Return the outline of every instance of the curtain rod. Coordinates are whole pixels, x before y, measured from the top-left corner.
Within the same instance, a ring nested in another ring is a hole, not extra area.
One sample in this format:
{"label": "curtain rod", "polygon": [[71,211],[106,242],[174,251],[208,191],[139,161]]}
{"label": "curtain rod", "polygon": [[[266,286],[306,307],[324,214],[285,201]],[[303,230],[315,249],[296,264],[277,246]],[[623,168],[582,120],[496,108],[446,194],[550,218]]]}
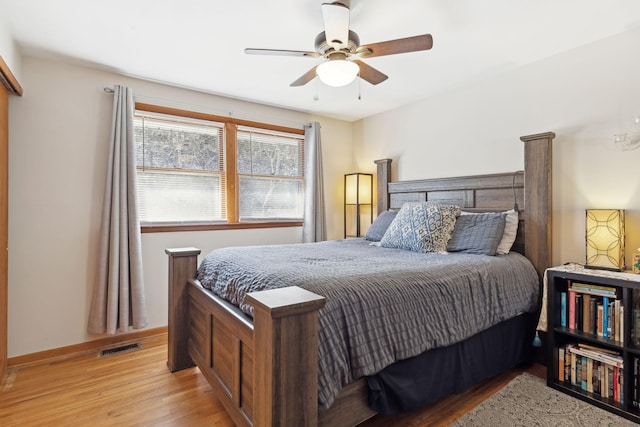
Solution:
{"label": "curtain rod", "polygon": [[[250,120],[264,120],[268,119],[272,120],[276,120],[280,122],[287,122],[290,124],[282,126],[303,127],[309,123],[302,123],[295,121],[281,118],[277,117],[265,116],[261,118],[258,115],[258,118]],[[226,114],[230,117],[236,116],[235,112],[226,110],[218,109],[213,109],[219,111],[215,112],[212,112],[212,114]],[[140,97],[155,101],[167,101],[171,103],[176,102],[173,100],[165,99],[161,98],[146,96],[142,94]],[[194,104],[186,103],[178,101],[178,104],[185,104],[191,107],[200,108],[204,108],[211,111],[211,107],[203,106],[198,104]],[[104,93],[113,94],[115,90],[111,87],[103,87]],[[136,97],[134,92],[134,102]],[[213,95],[216,96],[222,96],[220,95]],[[180,108],[186,108],[184,107],[177,107]],[[243,101],[246,102],[251,102],[249,101]]]}

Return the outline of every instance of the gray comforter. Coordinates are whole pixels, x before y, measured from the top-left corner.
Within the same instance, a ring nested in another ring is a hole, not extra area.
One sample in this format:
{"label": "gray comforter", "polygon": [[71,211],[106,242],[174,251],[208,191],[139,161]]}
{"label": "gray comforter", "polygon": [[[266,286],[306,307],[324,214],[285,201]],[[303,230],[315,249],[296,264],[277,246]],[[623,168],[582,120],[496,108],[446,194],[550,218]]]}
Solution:
{"label": "gray comforter", "polygon": [[203,286],[236,305],[251,316],[253,308],[244,302],[245,293],[295,285],[326,297],[327,301],[319,316],[319,407],[321,411],[329,407],[343,386],[361,377],[373,374],[396,361],[415,356],[429,349],[451,345],[502,321],[534,309],[538,301],[539,283],[535,269],[526,258],[516,253],[500,256],[461,254],[426,254],[374,246],[361,238],[316,243],[215,249],[204,258],[196,276]]}

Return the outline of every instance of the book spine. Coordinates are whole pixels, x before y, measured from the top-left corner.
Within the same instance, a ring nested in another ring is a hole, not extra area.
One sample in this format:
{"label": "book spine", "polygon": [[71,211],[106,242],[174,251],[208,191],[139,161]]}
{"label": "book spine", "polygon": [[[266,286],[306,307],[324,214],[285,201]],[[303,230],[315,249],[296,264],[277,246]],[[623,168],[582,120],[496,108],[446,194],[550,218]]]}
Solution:
{"label": "book spine", "polygon": [[614,303],[614,339],[617,341],[622,341],[621,336],[622,338],[621,329],[621,309],[620,311],[621,305],[621,301],[619,300],[615,300]]}
{"label": "book spine", "polygon": [[565,292],[561,292],[560,295],[561,298],[560,303],[561,317],[560,315],[561,321],[561,327],[567,328],[567,293]]}
{"label": "book spine", "polygon": [[587,357],[583,356],[581,356],[581,388],[586,391],[587,389]]}
{"label": "book spine", "polygon": [[576,308],[576,294],[575,292],[570,290],[568,293],[569,314],[568,323],[568,327],[571,329],[576,329],[576,319],[575,314]]}
{"label": "book spine", "polygon": [[597,319],[596,330],[597,334],[600,338],[604,336],[604,311],[603,304],[599,303],[598,302],[596,309],[596,315]]}
{"label": "book spine", "polygon": [[558,350],[558,380],[560,381],[564,381],[564,377],[565,375],[564,371],[565,365],[564,361],[565,355],[565,348],[563,347],[559,347]]}
{"label": "book spine", "polygon": [[623,362],[622,358],[618,356],[608,355],[594,351],[587,350],[574,347],[570,347],[569,351],[581,356],[586,357],[606,363],[610,364],[617,367],[623,367]]}
{"label": "book spine", "polygon": [[606,338],[610,337],[609,332],[609,298],[607,297],[603,297],[602,302],[602,311],[603,309],[602,317],[602,336]]}
{"label": "book spine", "polygon": [[583,318],[582,331],[586,333],[590,333],[590,299],[591,299],[590,295],[586,294],[584,295],[583,296]]}
{"label": "book spine", "polygon": [[632,395],[632,405],[634,408],[638,408],[638,402],[639,398],[638,393],[638,389],[639,383],[638,383],[640,359],[634,357],[633,364],[633,372]]}
{"label": "book spine", "polygon": [[598,334],[597,333],[597,301],[595,297],[591,296],[589,299],[589,327],[588,332],[594,335]]}

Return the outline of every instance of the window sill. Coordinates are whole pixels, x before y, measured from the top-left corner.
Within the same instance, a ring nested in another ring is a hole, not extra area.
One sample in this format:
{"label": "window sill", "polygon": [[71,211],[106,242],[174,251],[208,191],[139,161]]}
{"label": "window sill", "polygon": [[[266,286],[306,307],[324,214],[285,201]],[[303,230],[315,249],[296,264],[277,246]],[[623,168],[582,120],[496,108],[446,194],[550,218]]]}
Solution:
{"label": "window sill", "polygon": [[145,225],[141,226],[141,233],[177,232],[192,231],[228,230],[250,229],[267,228],[296,227],[301,227],[304,223],[301,221],[284,221],[280,222],[247,222],[233,223],[211,224],[182,224],[178,225],[174,224],[170,225]]}

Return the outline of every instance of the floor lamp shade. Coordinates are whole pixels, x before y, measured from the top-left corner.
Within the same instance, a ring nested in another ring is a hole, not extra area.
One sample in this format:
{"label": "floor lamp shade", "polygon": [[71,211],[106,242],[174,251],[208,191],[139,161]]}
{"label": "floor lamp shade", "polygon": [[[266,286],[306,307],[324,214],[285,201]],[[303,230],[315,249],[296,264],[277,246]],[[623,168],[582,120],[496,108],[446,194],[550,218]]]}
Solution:
{"label": "floor lamp shade", "polygon": [[344,216],[344,223],[345,227],[344,231],[345,237],[362,237],[371,223],[373,218],[372,202],[373,196],[373,174],[351,173],[344,176],[344,201],[345,205]]}
{"label": "floor lamp shade", "polygon": [[625,246],[624,210],[610,209],[586,209],[586,267],[620,271],[625,268],[624,250]]}

